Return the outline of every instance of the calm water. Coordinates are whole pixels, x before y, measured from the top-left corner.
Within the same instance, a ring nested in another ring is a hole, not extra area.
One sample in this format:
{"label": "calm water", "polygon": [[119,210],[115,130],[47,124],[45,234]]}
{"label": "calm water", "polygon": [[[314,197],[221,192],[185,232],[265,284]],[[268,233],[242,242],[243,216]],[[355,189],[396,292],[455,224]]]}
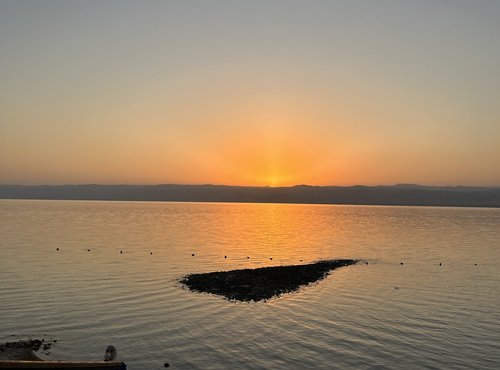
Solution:
{"label": "calm water", "polygon": [[[114,344],[130,369],[161,369],[167,361],[173,369],[403,369],[500,369],[500,209],[488,209],[251,204],[33,201],[0,201],[0,341],[46,335],[59,339],[50,356],[57,359],[101,359],[107,344]],[[343,257],[367,260],[369,264],[341,268],[323,281],[300,291],[265,303],[232,303],[211,295],[190,293],[176,281],[187,273],[296,263]]]}

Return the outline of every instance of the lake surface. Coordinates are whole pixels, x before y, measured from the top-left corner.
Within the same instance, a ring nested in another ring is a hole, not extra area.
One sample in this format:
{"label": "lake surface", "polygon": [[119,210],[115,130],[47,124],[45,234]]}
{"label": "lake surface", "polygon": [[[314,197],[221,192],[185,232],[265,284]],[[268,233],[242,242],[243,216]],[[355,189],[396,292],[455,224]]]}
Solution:
{"label": "lake surface", "polygon": [[[176,369],[500,369],[500,209],[262,204],[178,203],[0,200],[0,342],[47,336],[58,340],[49,357],[55,359],[100,360],[108,343],[118,347],[119,358],[127,363],[129,369],[162,369],[165,361]],[[340,268],[319,283],[270,301],[254,303],[229,302],[218,296],[190,292],[177,282],[188,273],[304,263],[331,258],[357,258],[370,263]]]}

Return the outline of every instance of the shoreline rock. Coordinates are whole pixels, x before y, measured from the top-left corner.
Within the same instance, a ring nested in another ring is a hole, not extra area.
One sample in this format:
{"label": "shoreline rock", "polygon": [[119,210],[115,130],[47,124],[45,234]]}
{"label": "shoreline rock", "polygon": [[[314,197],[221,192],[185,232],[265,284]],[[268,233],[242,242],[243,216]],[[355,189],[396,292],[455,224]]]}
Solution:
{"label": "shoreline rock", "polygon": [[41,360],[36,353],[42,351],[48,354],[53,344],[53,341],[49,341],[36,339],[29,339],[25,340],[20,340],[12,342],[8,342],[0,343],[0,360],[35,360],[33,361]]}
{"label": "shoreline rock", "polygon": [[188,275],[181,279],[181,283],[188,287],[191,291],[209,293],[222,296],[231,301],[241,301],[245,302],[267,300],[288,293],[294,292],[302,287],[321,280],[327,276],[334,269],[355,264],[360,261],[349,259],[340,260],[324,260],[309,264],[299,265],[269,267],[193,274]]}

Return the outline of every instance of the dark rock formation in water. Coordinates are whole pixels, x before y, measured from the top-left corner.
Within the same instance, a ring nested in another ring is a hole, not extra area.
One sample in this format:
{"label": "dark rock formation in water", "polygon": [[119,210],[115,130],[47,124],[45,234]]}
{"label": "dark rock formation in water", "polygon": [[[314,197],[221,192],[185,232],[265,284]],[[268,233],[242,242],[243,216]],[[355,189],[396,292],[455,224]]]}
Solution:
{"label": "dark rock formation in water", "polygon": [[305,285],[315,282],[324,278],[328,275],[330,271],[340,267],[354,264],[358,262],[357,260],[346,259],[342,260],[327,260],[305,265],[282,266],[204,273],[187,275],[179,281],[193,291],[210,293],[220,295],[232,301],[257,301],[266,300],[287,293],[293,292]]}
{"label": "dark rock formation in water", "polygon": [[48,341],[36,339],[29,339],[27,340],[22,340],[11,342],[0,343],[0,360],[40,360],[40,359],[35,352],[39,351],[43,351],[48,352],[53,345],[53,341]]}

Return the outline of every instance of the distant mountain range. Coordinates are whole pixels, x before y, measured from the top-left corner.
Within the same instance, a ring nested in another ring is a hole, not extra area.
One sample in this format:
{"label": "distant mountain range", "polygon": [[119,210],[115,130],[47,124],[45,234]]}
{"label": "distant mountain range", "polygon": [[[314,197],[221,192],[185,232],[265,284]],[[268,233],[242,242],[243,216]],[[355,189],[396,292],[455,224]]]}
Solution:
{"label": "distant mountain range", "polygon": [[426,186],[410,184],[402,184],[386,186],[318,186],[300,185],[289,187],[260,187],[238,186],[208,185],[175,185],[171,184],[157,185],[103,185],[88,184],[84,185],[38,185],[34,186],[20,185],[0,185],[0,199],[87,200],[162,201],[211,202],[279,203],[332,204],[374,205],[454,206],[479,207],[500,207],[500,187],[440,186]]}

